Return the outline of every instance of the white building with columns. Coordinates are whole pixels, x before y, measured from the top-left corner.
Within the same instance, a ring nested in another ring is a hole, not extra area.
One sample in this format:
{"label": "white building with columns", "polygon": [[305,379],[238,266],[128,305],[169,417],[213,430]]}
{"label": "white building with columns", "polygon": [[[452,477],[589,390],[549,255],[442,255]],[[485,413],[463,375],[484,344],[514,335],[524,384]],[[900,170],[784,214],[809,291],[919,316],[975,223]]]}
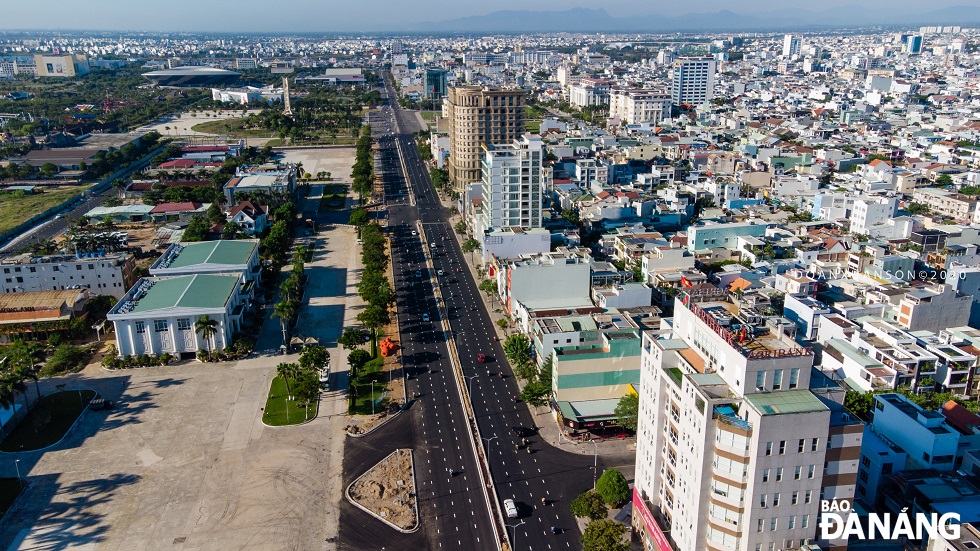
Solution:
{"label": "white building with columns", "polygon": [[195,354],[200,350],[208,350],[208,343],[195,330],[195,323],[204,315],[218,322],[217,333],[212,337],[211,350],[222,350],[232,342],[232,335],[240,331],[249,296],[243,288],[245,277],[240,275],[195,274],[164,278],[143,278],[108,312],[107,319],[114,324],[117,351],[120,356],[149,354],[155,356],[167,353],[172,355]]}

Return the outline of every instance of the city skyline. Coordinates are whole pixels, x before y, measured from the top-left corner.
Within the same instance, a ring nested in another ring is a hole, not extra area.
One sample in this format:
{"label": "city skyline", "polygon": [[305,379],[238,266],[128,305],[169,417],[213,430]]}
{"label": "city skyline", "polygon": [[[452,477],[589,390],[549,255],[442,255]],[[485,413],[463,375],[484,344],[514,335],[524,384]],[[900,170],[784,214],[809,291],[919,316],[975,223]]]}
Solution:
{"label": "city skyline", "polygon": [[[69,23],[52,25],[49,13],[72,10],[75,5],[64,0],[49,3],[50,10],[40,12],[27,3],[5,7],[6,16],[0,26],[0,31],[36,29],[183,32],[331,32],[401,32],[441,30],[438,24],[459,19],[486,18],[504,11],[529,11],[527,4],[510,0],[494,3],[493,9],[473,4],[446,4],[437,0],[423,0],[411,4],[391,3],[382,9],[377,3],[361,7],[334,1],[320,3],[309,0],[288,0],[278,3],[276,12],[288,17],[277,18],[256,17],[256,11],[239,9],[238,5],[222,0],[202,5],[181,0],[165,4],[120,4],[114,0],[94,0],[83,13],[73,13]],[[853,18],[855,24],[878,23],[913,23],[916,14],[939,11],[953,7],[980,8],[980,3],[957,1],[923,4],[909,0],[894,2],[878,0],[857,3],[835,2],[822,4],[818,7],[803,1],[783,2],[759,0],[734,6],[718,0],[709,0],[692,9],[664,2],[648,3],[637,0],[624,0],[605,4],[600,7],[609,17],[618,19],[635,16],[694,17],[703,14],[709,16],[725,10],[733,11],[742,16],[760,19],[760,25],[770,26],[778,21],[790,25],[823,24],[824,18]],[[573,9],[596,9],[593,4],[545,0],[534,5],[533,11],[557,13]],[[294,23],[288,23],[290,14],[298,16]],[[541,32],[560,30],[557,26],[551,29],[541,28]]]}

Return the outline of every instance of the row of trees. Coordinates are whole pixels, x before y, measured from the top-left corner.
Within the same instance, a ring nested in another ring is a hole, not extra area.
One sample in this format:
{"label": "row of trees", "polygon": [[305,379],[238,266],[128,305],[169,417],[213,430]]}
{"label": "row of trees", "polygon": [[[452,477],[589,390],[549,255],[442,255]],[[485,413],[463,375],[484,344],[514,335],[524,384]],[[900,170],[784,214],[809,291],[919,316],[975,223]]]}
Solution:
{"label": "row of trees", "polygon": [[291,273],[279,286],[279,302],[274,306],[273,317],[279,318],[283,334],[283,343],[288,345],[288,329],[295,320],[298,314],[300,302],[306,281],[304,264],[308,249],[304,246],[298,246],[293,259]]}
{"label": "row of trees", "polygon": [[368,305],[358,314],[357,318],[370,332],[373,351],[377,344],[377,330],[391,322],[389,310],[394,303],[396,295],[386,273],[390,262],[390,258],[386,249],[387,241],[380,226],[376,223],[371,223],[363,226],[360,230],[362,245],[362,262],[364,267],[361,280],[358,285],[358,293]]}
{"label": "row of trees", "polygon": [[38,383],[39,373],[37,365],[43,358],[44,348],[41,344],[18,341],[14,345],[4,350],[5,360],[0,371],[0,407],[9,408],[14,404],[19,393],[23,398],[26,412],[29,407],[29,400],[27,394],[27,381],[32,381],[38,399],[41,395]]}
{"label": "row of trees", "polygon": [[352,168],[351,176],[352,178],[352,190],[358,194],[362,203],[365,196],[370,196],[373,189],[374,181],[374,173],[371,130],[370,125],[364,125],[361,130],[361,134],[356,143],[356,147],[355,162]]}
{"label": "row of trees", "polygon": [[[329,354],[323,346],[313,345],[304,348],[297,363],[279,363],[276,372],[278,377],[282,379],[286,387],[288,400],[296,400],[302,402],[306,412],[307,419],[309,418],[310,404],[319,398],[319,376],[328,368],[330,358]],[[286,406],[287,421],[289,408]]]}
{"label": "row of trees", "polygon": [[506,357],[513,367],[515,375],[524,381],[525,385],[521,392],[521,399],[531,406],[537,407],[547,405],[552,386],[552,372],[553,368],[552,359],[548,358],[539,370],[536,366],[531,355],[531,342],[525,334],[516,333],[507,337],[503,346]]}
{"label": "row of trees", "polygon": [[624,476],[616,469],[605,470],[596,483],[596,488],[585,492],[576,497],[570,504],[570,511],[577,517],[590,519],[583,534],[583,548],[587,551],[627,551],[631,547],[625,542],[626,530],[624,525],[607,519],[609,507],[619,508],[629,500],[630,492],[628,483]]}

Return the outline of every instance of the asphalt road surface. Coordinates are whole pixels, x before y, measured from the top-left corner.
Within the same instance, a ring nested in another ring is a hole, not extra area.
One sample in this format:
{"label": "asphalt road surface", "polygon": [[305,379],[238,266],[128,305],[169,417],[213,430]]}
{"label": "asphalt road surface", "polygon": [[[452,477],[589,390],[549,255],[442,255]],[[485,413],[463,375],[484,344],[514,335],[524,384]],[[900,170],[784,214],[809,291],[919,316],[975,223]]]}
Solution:
{"label": "asphalt road surface", "polygon": [[349,443],[345,454],[345,484],[351,481],[397,447],[411,447],[414,451],[422,528],[417,534],[405,535],[388,528],[352,507],[344,506],[341,512],[341,549],[456,549],[491,550],[498,547],[480,479],[475,455],[467,436],[467,423],[440,323],[431,281],[418,235],[411,235],[419,212],[411,205],[394,142],[384,135],[391,126],[390,110],[382,110],[388,121],[373,112],[371,121],[381,147],[380,170],[384,178],[386,195],[396,205],[389,209],[392,244],[392,262],[402,340],[402,359],[409,378],[408,394],[411,400],[407,414],[360,441]]}
{"label": "asphalt road surface", "polygon": [[[535,427],[526,405],[513,402],[519,390],[500,343],[496,341],[491,319],[481,294],[463,263],[465,258],[452,232],[448,211],[440,204],[411,134],[397,130],[413,127],[415,114],[401,112],[393,101],[398,124],[391,128],[393,139],[398,140],[417,204],[406,205],[407,197],[395,196],[389,203],[389,223],[396,237],[395,256],[396,288],[400,294],[399,311],[404,339],[412,349],[406,350],[407,366],[420,372],[411,389],[426,395],[427,404],[448,401],[445,411],[462,413],[453,385],[455,380],[442,372],[449,367],[440,360],[446,349],[442,340],[448,336],[421,317],[446,316],[457,347],[481,434],[485,442],[497,500],[514,499],[520,514],[518,519],[506,519],[514,550],[580,549],[579,534],[568,506],[571,499],[592,486],[594,458],[568,453],[541,442],[540,437],[530,436],[524,444],[513,427]],[[411,234],[412,230],[423,232],[436,274],[429,274],[425,269],[419,237]],[[456,460],[451,447],[428,454],[435,465],[448,464]],[[421,410],[427,425],[446,422],[445,412]],[[436,305],[429,277],[438,283],[443,301]],[[449,413],[450,427],[461,427],[457,413]],[[477,362],[477,354],[485,354],[488,363]],[[469,498],[478,509],[475,489]],[[395,96],[389,85],[388,97]]]}

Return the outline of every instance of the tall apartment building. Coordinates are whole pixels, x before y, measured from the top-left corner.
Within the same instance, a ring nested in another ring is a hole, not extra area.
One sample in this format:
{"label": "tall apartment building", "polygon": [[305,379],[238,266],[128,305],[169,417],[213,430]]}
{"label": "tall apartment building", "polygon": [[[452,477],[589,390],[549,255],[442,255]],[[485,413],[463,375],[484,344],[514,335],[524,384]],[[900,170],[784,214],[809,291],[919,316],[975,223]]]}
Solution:
{"label": "tall apartment building", "polygon": [[[636,463],[633,524],[646,550],[772,551],[799,548],[816,540],[821,500],[853,499],[864,425],[844,411],[838,400],[844,399],[835,384],[811,369],[814,357],[780,328],[765,321],[747,305],[695,293],[681,293],[676,300],[672,334],[665,336],[645,333],[642,345],[640,403]],[[834,549],[844,542],[829,542],[827,546]]]}
{"label": "tall apartment building", "polygon": [[666,91],[658,90],[643,89],[639,90],[612,90],[609,96],[610,118],[619,118],[626,124],[630,125],[647,123],[652,124],[658,124],[670,115],[671,97]]}
{"label": "tall apartment building", "polygon": [[543,180],[542,167],[544,152],[541,136],[531,134],[525,134],[508,145],[484,145],[485,154],[482,166],[483,199],[481,229],[486,230],[512,227],[529,228],[538,228],[542,226]]}
{"label": "tall apartment building", "polygon": [[447,95],[447,71],[443,69],[435,68],[425,70],[425,84],[424,97],[428,99],[441,99]]}
{"label": "tall apartment building", "polygon": [[73,77],[83,75],[89,73],[89,66],[87,58],[83,56],[79,57],[72,55],[51,55],[35,54],[36,75],[39,77]]}
{"label": "tall apartment building", "polygon": [[4,259],[0,265],[0,292],[5,293],[63,290],[74,288],[89,289],[92,295],[110,295],[117,299],[122,298],[136,280],[134,255],[127,253],[83,253],[76,255],[53,255],[39,256],[23,255]]}
{"label": "tall apartment building", "polygon": [[596,78],[583,78],[575,84],[569,86],[569,101],[571,105],[582,108],[587,107],[599,106],[608,104],[610,100],[610,89],[613,83],[612,81],[606,79]]}
{"label": "tall apartment building", "polygon": [[520,137],[525,132],[525,92],[521,90],[495,89],[472,86],[450,87],[443,103],[443,117],[448,121],[450,142],[449,173],[451,181],[459,187],[481,181],[482,171],[483,144],[506,144]]}
{"label": "tall apartment building", "polygon": [[687,104],[698,105],[711,100],[713,96],[714,77],[716,66],[716,60],[712,57],[680,57],[674,63],[672,78],[672,100],[674,104]]}
{"label": "tall apartment building", "polygon": [[249,70],[258,68],[258,60],[254,58],[235,58],[235,65],[236,69],[245,70]]}
{"label": "tall apartment building", "polygon": [[782,57],[791,58],[798,56],[800,54],[801,40],[799,36],[795,36],[790,34],[785,34],[783,40]]}

